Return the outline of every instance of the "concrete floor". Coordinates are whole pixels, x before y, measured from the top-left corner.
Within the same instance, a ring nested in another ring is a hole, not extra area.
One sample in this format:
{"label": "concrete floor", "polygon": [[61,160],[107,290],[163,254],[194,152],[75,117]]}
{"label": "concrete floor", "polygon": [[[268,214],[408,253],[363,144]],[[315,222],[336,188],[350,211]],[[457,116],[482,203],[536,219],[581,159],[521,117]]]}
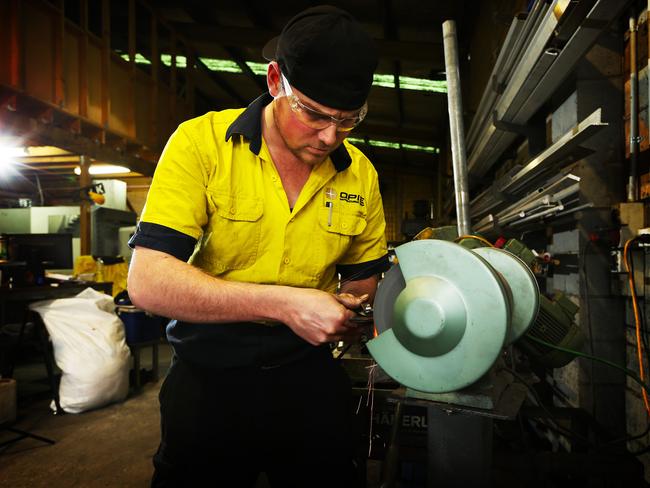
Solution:
{"label": "concrete floor", "polygon": [[[65,487],[149,487],[152,471],[151,459],[157,448],[159,439],[159,417],[157,396],[162,379],[155,383],[145,383],[140,392],[131,394],[125,402],[80,414],[53,415],[50,411],[43,365],[36,363],[20,364],[13,375],[18,383],[19,397],[18,420],[15,427],[57,441],[53,446],[33,439],[23,439],[0,451],[0,485],[14,488]],[[163,346],[160,356],[160,367],[162,376],[169,365],[170,353],[168,346]],[[143,368],[150,368],[151,362],[149,351],[143,351]],[[3,430],[0,434],[0,442],[12,438],[14,434]]]}

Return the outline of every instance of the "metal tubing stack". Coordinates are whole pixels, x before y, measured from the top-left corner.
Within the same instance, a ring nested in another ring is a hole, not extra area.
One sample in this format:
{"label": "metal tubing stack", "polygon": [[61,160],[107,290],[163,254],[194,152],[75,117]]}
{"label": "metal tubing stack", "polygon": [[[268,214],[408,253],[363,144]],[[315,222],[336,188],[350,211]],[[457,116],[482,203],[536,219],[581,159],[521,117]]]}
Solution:
{"label": "metal tubing stack", "polygon": [[[492,73],[492,77],[485,92],[468,133],[467,143],[470,184],[475,183],[488,172],[517,137],[516,127],[525,127],[531,118],[550,97],[613,19],[617,18],[629,2],[617,0],[594,0],[591,9],[576,10],[572,2],[565,0],[555,0],[549,5],[545,0],[537,0],[525,20],[518,16],[512,23]],[[572,16],[571,21],[578,26],[563,46],[556,38],[561,24]],[[585,15],[581,20],[574,17]]]}

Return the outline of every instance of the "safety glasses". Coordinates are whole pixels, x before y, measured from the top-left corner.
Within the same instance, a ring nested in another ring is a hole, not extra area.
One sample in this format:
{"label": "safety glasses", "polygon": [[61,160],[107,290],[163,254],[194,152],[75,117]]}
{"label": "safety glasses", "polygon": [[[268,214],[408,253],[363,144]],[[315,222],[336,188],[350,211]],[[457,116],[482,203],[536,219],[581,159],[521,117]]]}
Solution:
{"label": "safety glasses", "polygon": [[302,123],[308,127],[317,130],[322,130],[334,124],[338,132],[345,132],[350,131],[360,124],[367,113],[367,103],[363,105],[355,117],[345,118],[340,119],[318,111],[307,106],[294,94],[290,85],[284,74],[281,72],[281,78],[282,86],[290,107],[293,112]]}

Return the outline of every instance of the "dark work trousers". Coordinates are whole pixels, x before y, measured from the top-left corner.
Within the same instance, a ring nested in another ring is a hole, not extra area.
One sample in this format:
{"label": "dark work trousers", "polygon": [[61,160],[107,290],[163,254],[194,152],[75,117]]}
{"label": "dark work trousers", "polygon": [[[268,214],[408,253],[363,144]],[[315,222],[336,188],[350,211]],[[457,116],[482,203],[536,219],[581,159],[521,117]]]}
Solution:
{"label": "dark work trousers", "polygon": [[355,472],[352,460],[354,449],[350,416],[350,380],[340,364],[327,355],[320,355],[277,367],[224,370],[199,369],[180,360],[175,360],[160,391],[162,439],[158,451],[154,457],[155,471],[151,487],[222,487],[227,488],[254,487],[260,472],[265,472],[273,488],[356,487]]}

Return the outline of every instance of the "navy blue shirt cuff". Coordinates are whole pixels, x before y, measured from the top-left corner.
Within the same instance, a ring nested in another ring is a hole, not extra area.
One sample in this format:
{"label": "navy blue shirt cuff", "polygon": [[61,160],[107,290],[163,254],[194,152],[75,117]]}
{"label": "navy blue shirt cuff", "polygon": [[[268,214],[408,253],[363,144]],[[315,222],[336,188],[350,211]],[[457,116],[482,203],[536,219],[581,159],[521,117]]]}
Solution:
{"label": "navy blue shirt cuff", "polygon": [[192,237],[168,227],[157,224],[145,222],[140,222],[137,227],[136,231],[127,244],[132,248],[139,246],[167,253],[183,261],[188,261],[194,250],[197,240]]}

